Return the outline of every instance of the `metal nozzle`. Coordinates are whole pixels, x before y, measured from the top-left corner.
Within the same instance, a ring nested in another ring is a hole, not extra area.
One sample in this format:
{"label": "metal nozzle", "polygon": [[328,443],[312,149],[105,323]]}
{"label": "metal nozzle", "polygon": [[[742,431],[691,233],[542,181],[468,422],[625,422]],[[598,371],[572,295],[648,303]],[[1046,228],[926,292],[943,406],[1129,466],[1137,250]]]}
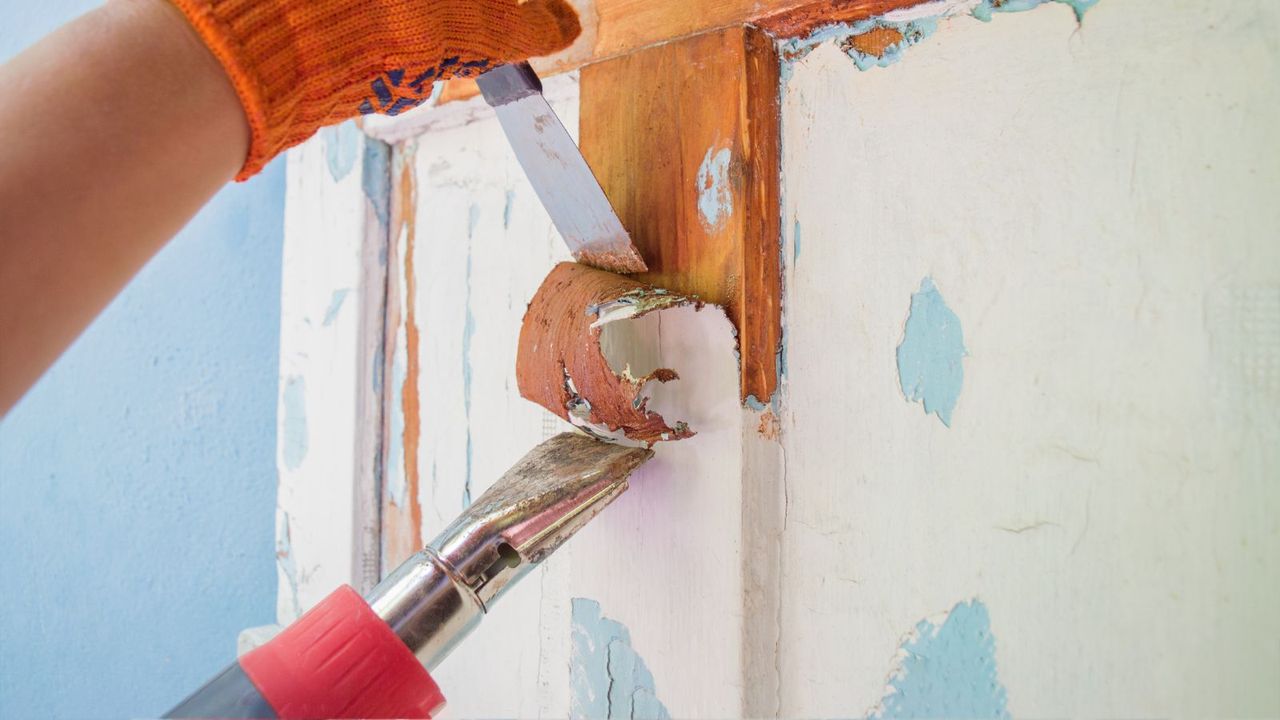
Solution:
{"label": "metal nozzle", "polygon": [[582,435],[565,432],[539,445],[525,456],[426,547],[395,570],[372,591],[369,603],[429,669],[435,667],[470,630],[503,592],[564,543],[628,487],[627,476],[653,454],[651,450],[607,444]]}

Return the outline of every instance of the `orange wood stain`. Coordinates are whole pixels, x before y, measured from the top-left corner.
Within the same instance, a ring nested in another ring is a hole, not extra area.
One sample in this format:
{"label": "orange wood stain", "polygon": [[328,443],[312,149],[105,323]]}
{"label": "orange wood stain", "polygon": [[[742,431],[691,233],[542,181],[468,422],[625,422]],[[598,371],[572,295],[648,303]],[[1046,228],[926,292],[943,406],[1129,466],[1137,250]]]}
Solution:
{"label": "orange wood stain", "polygon": [[882,57],[886,49],[902,41],[904,35],[894,28],[884,27],[876,27],[864,33],[852,36],[844,42],[844,49],[852,48],[862,54],[877,57]]}
{"label": "orange wood stain", "polygon": [[[778,188],[779,156],[778,60],[772,39],[752,28],[737,27],[679,40],[584,68],[582,74],[580,141],[583,152],[651,270],[635,279],[723,306],[738,330],[741,359],[741,396],[768,401],[776,387],[778,350],[781,335]],[[726,213],[709,224],[698,201],[707,188],[697,180],[709,157],[728,150],[728,164],[719,205]]]}
{"label": "orange wood stain", "polygon": [[414,264],[416,194],[413,155],[401,145],[396,152],[401,153],[399,177],[393,179],[391,205],[391,248],[396,249],[398,238],[403,237],[401,262],[397,263],[394,254],[389,260],[389,268],[403,267],[405,308],[394,307],[399,296],[398,273],[391,272],[388,293],[388,334],[386,379],[395,377],[390,369],[394,359],[396,322],[403,316],[406,337],[405,378],[400,390],[401,398],[400,410],[404,418],[401,440],[404,459],[405,489],[403,506],[398,505],[384,487],[382,502],[382,568],[393,569],[423,547],[422,510],[419,498],[420,482],[418,456],[421,434],[421,413],[418,383],[420,372],[420,335],[415,312],[416,275]]}

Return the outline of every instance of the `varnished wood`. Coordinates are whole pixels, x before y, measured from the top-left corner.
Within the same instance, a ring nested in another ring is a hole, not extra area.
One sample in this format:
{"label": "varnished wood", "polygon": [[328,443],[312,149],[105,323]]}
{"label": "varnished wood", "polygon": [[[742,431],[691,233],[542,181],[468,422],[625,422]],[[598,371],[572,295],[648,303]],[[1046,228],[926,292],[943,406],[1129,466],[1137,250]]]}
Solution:
{"label": "varnished wood", "polygon": [[[779,212],[778,201],[778,61],[772,40],[756,28],[738,27],[695,36],[590,66],[582,71],[580,139],[582,150],[651,270],[636,279],[724,306],[739,332],[741,359],[741,394],[767,402],[776,387],[780,326]],[[699,195],[707,190],[698,173],[708,158],[729,150],[724,216],[719,223],[708,223],[699,208]]]}

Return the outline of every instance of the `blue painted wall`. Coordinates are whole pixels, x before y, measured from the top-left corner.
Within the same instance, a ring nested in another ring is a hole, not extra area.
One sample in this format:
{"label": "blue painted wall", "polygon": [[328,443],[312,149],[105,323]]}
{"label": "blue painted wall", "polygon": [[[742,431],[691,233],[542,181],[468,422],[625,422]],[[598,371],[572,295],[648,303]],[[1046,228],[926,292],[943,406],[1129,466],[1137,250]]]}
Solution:
{"label": "blue painted wall", "polygon": [[[238,630],[274,621],[273,513],[275,502],[275,427],[284,171],[280,162],[249,183],[227,188],[159,255],[0,424],[0,717],[116,717],[158,715],[233,658]],[[85,0],[0,0],[0,62],[96,3]]]}

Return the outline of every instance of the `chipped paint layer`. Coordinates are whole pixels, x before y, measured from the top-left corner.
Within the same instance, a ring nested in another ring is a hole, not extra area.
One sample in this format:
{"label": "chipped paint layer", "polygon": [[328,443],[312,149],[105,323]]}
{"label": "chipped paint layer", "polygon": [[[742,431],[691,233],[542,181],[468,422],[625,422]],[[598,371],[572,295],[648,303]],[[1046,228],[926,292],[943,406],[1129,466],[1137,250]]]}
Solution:
{"label": "chipped paint layer", "polygon": [[391,146],[387,143],[366,137],[364,141],[364,157],[362,171],[362,189],[382,227],[389,227],[390,219],[390,205],[392,178],[392,157]]}
{"label": "chipped paint layer", "polygon": [[283,406],[284,416],[282,426],[283,437],[282,450],[283,460],[287,469],[294,470],[300,467],[306,456],[308,449],[308,432],[306,412],[306,391],[305,378],[295,375],[287,378],[283,392]]}
{"label": "chipped paint layer", "polygon": [[901,389],[908,402],[922,402],[926,413],[935,413],[945,426],[950,427],[953,411],[958,401],[963,382],[963,358],[966,354],[960,320],[947,305],[931,278],[924,277],[919,291],[913,294],[901,344],[897,347],[897,365]]}
{"label": "chipped paint layer", "polygon": [[332,179],[336,182],[340,182],[352,171],[360,146],[361,133],[352,120],[336,125],[321,129],[320,134],[324,143],[326,164]]}
{"label": "chipped paint layer", "polygon": [[982,602],[975,599],[957,604],[941,622],[922,620],[901,646],[896,667],[890,679],[886,695],[869,717],[876,719],[951,717],[980,718],[1008,718],[1006,691],[998,679],[994,638],[991,632],[988,610]]}
{"label": "chipped paint layer", "polygon": [[644,661],[632,646],[628,629],[621,623],[603,616],[598,602],[583,598],[572,598],[572,614],[570,676],[571,694],[570,717],[576,719],[625,718],[633,720],[664,720],[671,715],[656,695],[654,679]]}
{"label": "chipped paint layer", "polygon": [[472,499],[473,443],[471,419],[472,395],[472,375],[471,347],[475,331],[475,320],[472,304],[472,254],[475,229],[479,219],[479,207],[472,203],[468,211],[467,241],[468,243],[466,259],[464,305],[465,312],[462,342],[462,368],[464,413],[466,433],[465,461],[466,465],[462,503],[464,508],[470,506]]}
{"label": "chipped paint layer", "polygon": [[610,365],[599,344],[603,325],[672,307],[701,304],[696,297],[678,295],[643,284],[629,278],[569,262],[557,264],[538,289],[523,319],[518,347],[516,373],[520,394],[587,432],[607,440],[621,439],[613,434],[619,432],[627,439],[647,445],[660,441],[677,440],[694,435],[684,422],[676,422],[672,428],[661,416],[647,409],[648,398],[642,394],[649,381],[669,382],[678,378],[674,370],[659,368],[638,378],[626,370],[617,373]]}
{"label": "chipped paint layer", "polygon": [[1086,12],[1096,4],[1099,0],[982,0],[972,11],[973,16],[983,21],[990,21],[994,12],[1019,12],[1033,9],[1041,5],[1051,2],[1056,2],[1070,6],[1075,14],[1078,21],[1082,21]]}
{"label": "chipped paint layer", "polygon": [[303,610],[299,598],[298,586],[299,582],[297,565],[294,556],[292,541],[291,521],[287,512],[277,506],[276,512],[275,535],[275,557],[280,572],[286,580],[290,588],[291,611],[294,617],[301,615]]}
{"label": "chipped paint layer", "polygon": [[717,150],[713,148],[708,149],[696,175],[698,198],[697,204],[701,221],[707,230],[711,232],[719,230],[733,213],[733,196],[729,182],[729,171],[732,155],[728,147]]}
{"label": "chipped paint layer", "polygon": [[403,450],[405,488],[404,499],[408,504],[413,547],[422,547],[422,513],[419,492],[420,483],[418,457],[421,434],[421,420],[419,386],[420,364],[420,335],[415,312],[416,284],[416,271],[414,266],[416,189],[412,162],[406,161],[401,168],[399,192],[403,206],[400,213],[400,230],[403,241],[403,285],[406,298],[404,320],[405,344],[405,373],[399,389],[403,423],[401,439]]}
{"label": "chipped paint layer", "polygon": [[1100,0],[936,0],[911,7],[895,9],[880,15],[851,22],[834,22],[819,26],[804,35],[793,37],[780,44],[784,83],[790,74],[790,64],[801,59],[813,49],[825,42],[835,42],[854,62],[858,69],[865,71],[875,67],[886,67],[900,61],[906,50],[934,34],[941,20],[966,13],[982,21],[990,21],[994,12],[1017,12],[1030,10],[1048,3],[1055,2],[1071,6],[1079,21],[1083,21],[1084,13]]}
{"label": "chipped paint layer", "polygon": [[925,17],[906,20],[891,20],[884,17],[876,17],[850,24],[842,23],[825,26],[802,38],[794,38],[782,43],[780,53],[785,65],[801,59],[816,47],[828,41],[834,41],[851,58],[858,69],[865,71],[875,67],[886,67],[899,61],[906,50],[932,35],[938,28],[938,17]]}
{"label": "chipped paint layer", "polygon": [[350,288],[341,288],[333,291],[331,296],[329,305],[325,313],[321,324],[326,327],[331,325],[337,317],[343,305],[345,300],[350,292]]}

